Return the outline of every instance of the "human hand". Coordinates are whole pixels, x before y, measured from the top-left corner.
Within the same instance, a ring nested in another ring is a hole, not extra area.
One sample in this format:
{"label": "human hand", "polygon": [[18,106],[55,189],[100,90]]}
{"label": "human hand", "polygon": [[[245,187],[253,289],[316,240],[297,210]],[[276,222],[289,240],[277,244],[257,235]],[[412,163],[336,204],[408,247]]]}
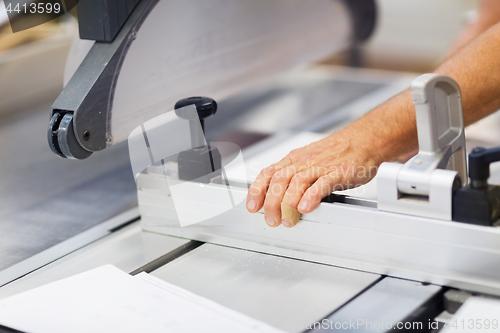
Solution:
{"label": "human hand", "polygon": [[366,183],[374,177],[378,167],[383,160],[368,142],[352,129],[349,127],[324,139],[294,150],[279,162],[263,169],[249,189],[247,201],[247,208],[250,212],[255,213],[264,207],[266,223],[274,228],[281,224],[289,228],[295,226],[290,221],[282,220],[281,202],[285,203],[296,209],[302,214],[309,213],[318,207],[323,197],[334,191],[352,188]]}

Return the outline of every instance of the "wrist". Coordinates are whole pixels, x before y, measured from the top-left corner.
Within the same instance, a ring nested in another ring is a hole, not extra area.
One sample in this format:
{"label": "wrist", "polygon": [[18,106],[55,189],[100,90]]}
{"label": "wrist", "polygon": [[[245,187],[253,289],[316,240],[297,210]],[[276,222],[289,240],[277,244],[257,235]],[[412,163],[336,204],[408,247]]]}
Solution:
{"label": "wrist", "polygon": [[359,120],[344,129],[343,135],[349,135],[354,141],[355,145],[367,159],[367,163],[375,165],[379,165],[384,162],[392,161],[402,155],[408,154],[418,149],[418,142],[414,107],[411,97],[410,91],[408,90],[396,96],[387,102],[381,105]]}

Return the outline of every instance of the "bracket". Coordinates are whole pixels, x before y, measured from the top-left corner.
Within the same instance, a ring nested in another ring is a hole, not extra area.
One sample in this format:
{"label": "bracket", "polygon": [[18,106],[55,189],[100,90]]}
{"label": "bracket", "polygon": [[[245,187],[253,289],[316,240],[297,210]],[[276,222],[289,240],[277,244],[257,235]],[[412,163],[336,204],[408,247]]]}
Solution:
{"label": "bracket", "polygon": [[380,167],[378,173],[378,209],[387,211],[448,220],[452,220],[452,197],[455,190],[467,184],[466,150],[465,143],[463,114],[460,88],[456,81],[447,76],[436,74],[424,74],[413,81],[411,85],[412,100],[415,106],[419,146],[419,153],[405,164],[393,163],[383,163]]}

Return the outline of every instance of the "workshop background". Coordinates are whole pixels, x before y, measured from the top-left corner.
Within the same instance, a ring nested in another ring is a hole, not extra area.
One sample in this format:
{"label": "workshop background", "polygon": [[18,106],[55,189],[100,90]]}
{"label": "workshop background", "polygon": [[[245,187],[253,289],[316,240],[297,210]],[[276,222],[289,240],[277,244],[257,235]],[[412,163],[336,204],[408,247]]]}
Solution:
{"label": "workshop background", "polygon": [[[95,154],[89,159],[78,161],[59,158],[51,152],[47,140],[47,129],[52,104],[62,90],[65,79],[66,59],[71,49],[82,45],[72,43],[78,36],[77,11],[31,29],[12,34],[3,4],[0,0],[0,100],[0,232],[3,236],[0,245],[0,272],[5,272],[3,278],[9,280],[8,269],[89,230],[98,225],[110,225],[109,220],[137,205],[137,189],[130,167],[127,142],[121,142]],[[298,94],[306,94],[313,90],[318,93],[310,96],[333,95],[331,101],[344,94],[347,100],[358,93],[360,99],[381,86],[388,91],[392,82],[408,73],[413,77],[433,70],[447,55],[448,50],[464,27],[474,21],[479,0],[377,0],[378,8],[377,26],[373,35],[366,43],[322,61],[321,65],[342,66],[350,65],[374,69],[368,74],[374,78],[378,72],[388,83],[362,82],[362,74],[351,82],[339,80],[353,96],[342,91],[332,95],[330,87],[338,87],[342,85],[325,85],[323,90],[297,84]],[[157,258],[176,249],[184,241],[179,238],[173,246],[162,240],[149,244],[154,250],[151,258]],[[263,103],[263,114],[278,104],[302,105],[293,94],[279,93],[276,102]],[[210,255],[232,263],[237,249],[221,250],[215,245],[207,244],[216,249]],[[497,122],[490,124],[490,134],[500,136],[497,130],[500,119],[497,111]],[[16,288],[25,288],[22,282],[12,286],[1,297],[16,292]],[[47,281],[38,278],[45,273],[42,269],[38,276],[34,274],[31,281],[41,284]],[[484,127],[474,132],[479,143],[484,131]],[[167,276],[174,266],[166,266],[160,273]],[[117,253],[111,252],[102,255],[108,259]],[[500,137],[495,137],[487,142],[500,142]],[[492,184],[500,182],[499,178],[491,177]],[[263,269],[276,264],[270,260]],[[355,83],[360,88],[358,92],[351,88]],[[157,234],[145,233],[149,237],[161,237]],[[262,129],[261,121],[256,120],[257,125]],[[223,294],[214,288],[212,293]],[[247,259],[242,256],[241,266]],[[332,268],[318,265],[319,269]],[[471,147],[480,145],[472,141]],[[125,258],[129,253],[119,253]],[[141,230],[137,222],[134,228]],[[298,261],[301,266],[307,263]]]}

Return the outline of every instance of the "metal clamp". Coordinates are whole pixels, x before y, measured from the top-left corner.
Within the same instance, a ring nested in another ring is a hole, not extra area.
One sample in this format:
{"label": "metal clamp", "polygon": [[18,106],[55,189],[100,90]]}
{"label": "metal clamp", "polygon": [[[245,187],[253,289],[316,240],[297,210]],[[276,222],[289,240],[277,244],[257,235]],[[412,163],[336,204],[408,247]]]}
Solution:
{"label": "metal clamp", "polygon": [[387,211],[448,220],[452,220],[452,201],[453,191],[467,183],[466,153],[463,114],[460,88],[456,81],[447,76],[435,74],[424,74],[413,81],[411,87],[412,99],[415,106],[419,146],[419,153],[405,164],[393,163],[383,163],[380,167],[378,173],[378,209]]}

